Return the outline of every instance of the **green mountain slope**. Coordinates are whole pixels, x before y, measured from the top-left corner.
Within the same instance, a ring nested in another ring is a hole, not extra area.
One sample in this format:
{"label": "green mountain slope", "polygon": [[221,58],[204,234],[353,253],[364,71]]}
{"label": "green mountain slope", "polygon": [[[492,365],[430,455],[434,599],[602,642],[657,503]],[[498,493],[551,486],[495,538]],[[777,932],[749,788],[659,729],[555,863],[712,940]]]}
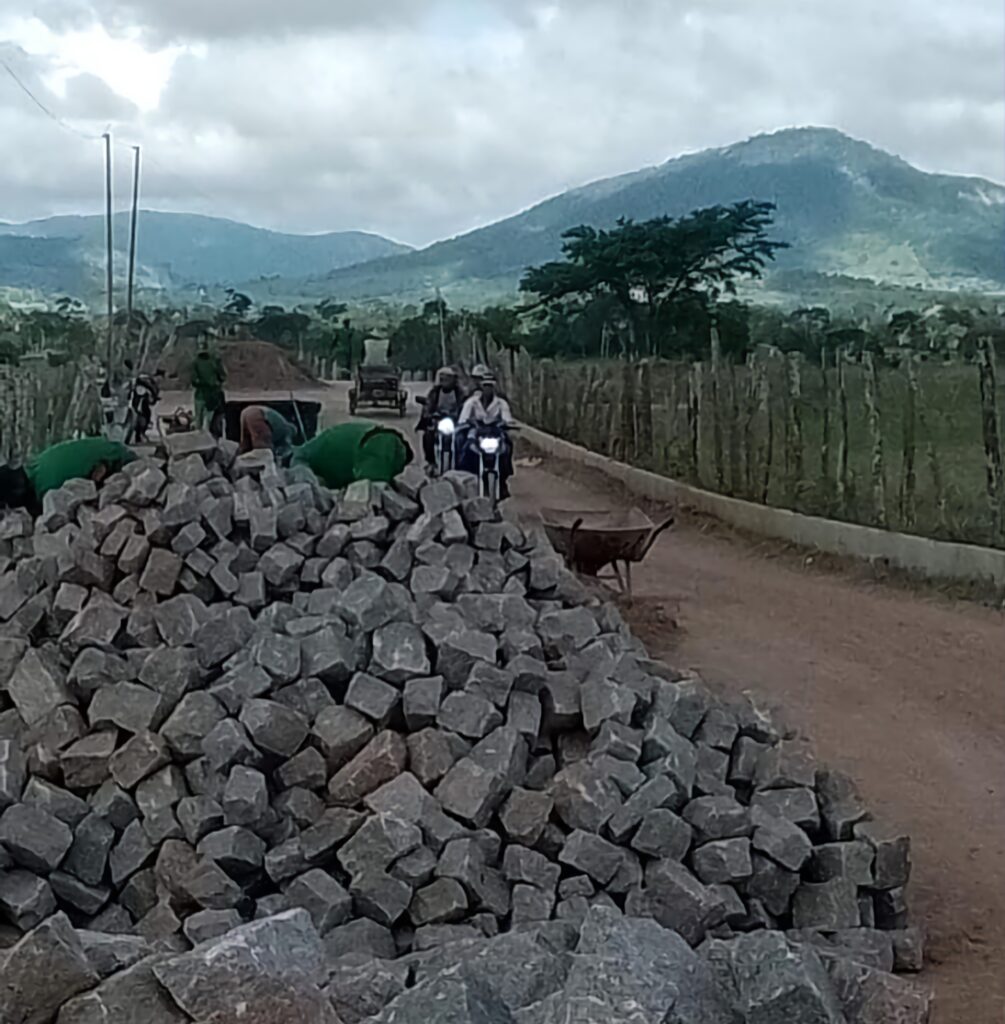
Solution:
{"label": "green mountain slope", "polygon": [[[223,219],[196,215],[142,211],[139,223],[138,244],[138,279],[143,286],[168,289],[194,285],[230,285],[278,274],[301,277],[321,275],[335,268],[407,251],[408,247],[376,235],[354,231],[312,235],[283,234]],[[104,273],[104,220],[99,216],[63,216],[21,224],[0,223],[0,285],[14,285],[48,291],[93,292],[101,287]],[[119,271],[125,273],[129,217],[118,213],[114,219],[114,238]],[[19,256],[28,250],[41,254],[47,247],[53,254],[54,267],[38,261],[22,264]]]}
{"label": "green mountain slope", "polygon": [[552,198],[512,218],[423,249],[335,271],[318,280],[297,283],[297,290],[310,295],[331,294],[343,299],[427,295],[437,285],[456,298],[513,293],[523,268],[558,256],[562,231],[579,223],[608,226],[621,216],[643,219],[663,214],[680,215],[699,207],[749,198],[772,200],[778,205],[775,236],[792,244],[778,259],[779,268],[856,276],[878,281],[943,288],[1003,289],[1005,280],[1005,188],[986,180],[924,173],[900,159],[832,129],[788,129],[727,147],[682,157],[653,168],[600,181]]}

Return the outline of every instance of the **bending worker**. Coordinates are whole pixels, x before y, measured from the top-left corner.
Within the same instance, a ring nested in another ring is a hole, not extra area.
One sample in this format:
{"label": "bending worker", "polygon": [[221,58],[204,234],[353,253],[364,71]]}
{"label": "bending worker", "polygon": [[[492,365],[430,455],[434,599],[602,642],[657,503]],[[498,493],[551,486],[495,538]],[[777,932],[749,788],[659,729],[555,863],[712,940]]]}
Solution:
{"label": "bending worker", "polygon": [[397,431],[371,422],[355,420],[328,428],[309,441],[293,449],[292,463],[307,466],[322,484],[332,489],[341,489],[358,480],[390,482],[412,461],[413,453],[405,438]]}
{"label": "bending worker", "polygon": [[71,479],[89,478],[99,485],[108,476],[136,458],[135,454],[123,444],[100,437],[89,437],[61,442],[46,449],[29,460],[25,467],[0,466],[0,508],[25,508],[34,514],[39,514],[45,494],[60,487]]}
{"label": "bending worker", "polygon": [[267,406],[251,405],[242,410],[240,420],[240,453],[244,453],[260,449],[272,449],[279,464],[286,464],[292,455],[294,443],[299,439],[296,427],[275,410]]}

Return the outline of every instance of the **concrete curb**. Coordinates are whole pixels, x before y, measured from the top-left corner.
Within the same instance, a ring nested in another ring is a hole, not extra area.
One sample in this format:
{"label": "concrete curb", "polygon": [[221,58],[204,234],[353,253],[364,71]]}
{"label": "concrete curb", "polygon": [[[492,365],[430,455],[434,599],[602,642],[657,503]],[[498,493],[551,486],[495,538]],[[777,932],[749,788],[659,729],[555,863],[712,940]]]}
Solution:
{"label": "concrete curb", "polygon": [[938,580],[986,581],[1005,586],[1005,550],[937,540],[801,514],[785,509],[761,505],[707,491],[645,470],[635,468],[528,426],[523,426],[520,433],[523,439],[545,454],[597,470],[618,481],[634,494],[649,500],[672,503],[710,515],[730,525],[764,536],[829,553],[873,562],[880,561],[929,579]]}

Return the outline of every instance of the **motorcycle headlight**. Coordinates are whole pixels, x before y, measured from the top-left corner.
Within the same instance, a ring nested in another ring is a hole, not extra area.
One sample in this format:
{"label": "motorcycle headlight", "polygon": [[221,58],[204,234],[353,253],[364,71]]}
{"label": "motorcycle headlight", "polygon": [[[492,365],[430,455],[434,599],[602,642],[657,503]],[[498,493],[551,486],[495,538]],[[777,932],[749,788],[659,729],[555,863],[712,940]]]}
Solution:
{"label": "motorcycle headlight", "polygon": [[437,425],[437,429],[440,434],[447,436],[452,435],[455,431],[455,424],[451,419],[445,418],[439,421]]}
{"label": "motorcycle headlight", "polygon": [[500,439],[493,437],[486,437],[479,440],[479,447],[481,451],[487,454],[496,454],[500,447]]}

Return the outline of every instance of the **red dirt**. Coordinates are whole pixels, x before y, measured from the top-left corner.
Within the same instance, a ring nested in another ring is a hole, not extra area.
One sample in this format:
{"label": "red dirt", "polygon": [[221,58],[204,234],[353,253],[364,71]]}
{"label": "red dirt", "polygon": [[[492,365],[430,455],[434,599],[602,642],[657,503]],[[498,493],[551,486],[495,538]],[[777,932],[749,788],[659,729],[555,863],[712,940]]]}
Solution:
{"label": "red dirt", "polygon": [[[293,362],[284,350],[270,343],[253,340],[220,342],[219,349],[227,376],[226,385],[227,390],[266,391],[317,386],[317,381]],[[197,349],[192,341],[179,341],[161,361],[159,367],[165,371],[165,387],[169,389],[188,387],[190,368]]]}
{"label": "red dirt", "polygon": [[[700,671],[712,688],[728,696],[748,688],[782,705],[790,722],[813,739],[821,759],[850,772],[877,817],[908,830],[913,840],[912,910],[915,922],[927,929],[929,966],[922,978],[936,991],[936,1023],[1001,1024],[1005,1006],[1005,805],[997,789],[1005,786],[1005,703],[1001,696],[1005,646],[1005,620],[1000,613],[971,604],[864,581],[851,574],[823,574],[790,558],[774,559],[722,531],[705,531],[687,520],[658,543],[634,576],[638,605],[626,615],[653,655]],[[527,513],[546,505],[608,507],[619,498],[595,480],[574,483],[546,468],[520,468],[513,491]]]}

